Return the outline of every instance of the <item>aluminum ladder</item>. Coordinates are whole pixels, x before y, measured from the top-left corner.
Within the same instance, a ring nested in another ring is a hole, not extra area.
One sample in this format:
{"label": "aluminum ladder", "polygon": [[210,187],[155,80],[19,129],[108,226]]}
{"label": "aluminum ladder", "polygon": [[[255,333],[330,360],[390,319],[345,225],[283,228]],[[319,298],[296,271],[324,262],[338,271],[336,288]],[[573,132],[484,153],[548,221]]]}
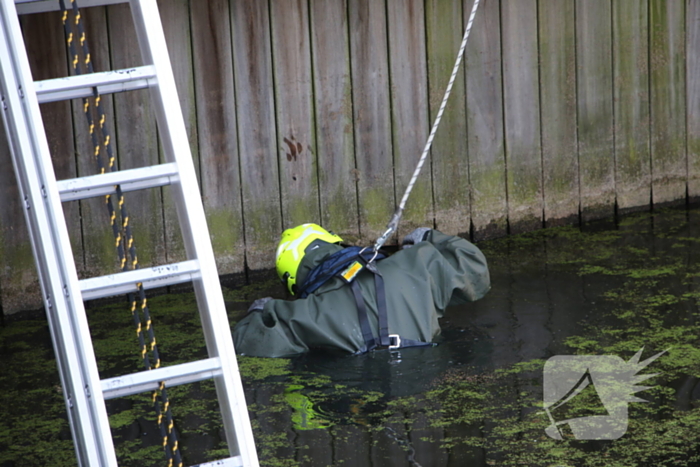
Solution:
{"label": "aluminum ladder", "polygon": [[[258,466],[258,460],[206,221],[159,14],[155,0],[129,0],[144,64],[140,67],[33,82],[17,14],[59,10],[59,0],[0,0],[0,81],[4,121],[37,266],[79,466],[116,466],[117,462],[105,404],[106,399],[155,390],[161,381],[171,386],[214,378],[231,458],[200,465],[215,466]],[[147,289],[185,282],[193,282],[208,352],[208,359],[100,380],[83,301],[135,291],[139,282]],[[60,181],[56,180],[38,103],[92,96],[95,86],[101,94],[150,88],[166,162],[159,165]],[[113,194],[118,184],[124,192],[169,185],[173,192],[187,257],[183,262],[79,280],[71,248],[61,202]],[[81,7],[121,3],[128,0],[82,0]]]}

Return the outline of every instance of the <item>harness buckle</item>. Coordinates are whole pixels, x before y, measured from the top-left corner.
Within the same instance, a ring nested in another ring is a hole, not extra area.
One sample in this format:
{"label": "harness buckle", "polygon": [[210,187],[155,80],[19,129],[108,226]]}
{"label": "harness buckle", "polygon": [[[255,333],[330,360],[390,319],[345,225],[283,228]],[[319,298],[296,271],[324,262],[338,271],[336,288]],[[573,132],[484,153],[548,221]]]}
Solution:
{"label": "harness buckle", "polygon": [[389,350],[398,349],[401,347],[401,339],[399,335],[397,334],[391,334],[387,337],[389,337],[389,344],[388,348]]}

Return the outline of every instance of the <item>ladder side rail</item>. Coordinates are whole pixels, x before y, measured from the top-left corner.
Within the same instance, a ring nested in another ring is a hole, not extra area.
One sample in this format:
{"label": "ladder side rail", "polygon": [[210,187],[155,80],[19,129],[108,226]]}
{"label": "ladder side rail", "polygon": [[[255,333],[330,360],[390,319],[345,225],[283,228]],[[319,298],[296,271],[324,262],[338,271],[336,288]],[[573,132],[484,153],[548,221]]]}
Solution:
{"label": "ladder side rail", "polygon": [[[116,458],[97,368],[82,300],[79,293],[77,273],[73,259],[67,230],[39,107],[26,54],[20,26],[13,2],[3,1],[0,5],[0,66],[2,77],[4,120],[16,174],[25,205],[25,215],[30,233],[58,365],[65,392],[64,396],[79,463],[83,466],[116,466]],[[67,252],[60,246],[67,245]]]}
{"label": "ladder side rail", "polygon": [[[40,224],[30,214],[25,204],[24,212],[33,253],[38,273],[47,319],[51,333],[53,347],[64,395],[64,399],[79,466],[89,465],[88,457],[78,440],[84,440],[89,431],[85,434],[78,423],[79,417],[75,412],[86,413],[87,409],[87,404],[81,394],[80,388],[85,387],[80,371],[75,370],[79,365],[76,354],[72,352],[67,352],[66,348],[75,348],[74,337],[69,326],[65,326],[66,316],[57,317],[57,311],[52,305],[50,297],[56,293],[44,279],[51,274],[46,266],[37,259],[45,253],[37,241],[38,234],[41,230]],[[13,134],[17,127],[17,122],[13,121],[7,113],[13,105],[7,103],[8,90],[3,86],[0,90],[3,96],[3,105],[9,105],[4,114],[3,121],[8,141],[21,200],[26,203],[29,198],[28,182],[24,175],[27,169],[22,162],[20,155],[23,145]],[[0,45],[0,67],[6,63],[5,43]],[[8,83],[3,69],[1,84]]]}
{"label": "ladder side rail", "polygon": [[180,168],[180,183],[172,185],[186,251],[189,258],[198,258],[201,268],[201,278],[193,282],[208,350],[210,357],[220,357],[224,371],[215,381],[229,449],[232,456],[241,455],[245,466],[258,466],[258,460],[231,334],[230,326],[226,313],[214,256],[183,117],[177,93],[160,17],[155,0],[130,0],[131,8],[144,64],[156,66],[159,83],[151,89],[156,117],[167,162],[176,162]]}

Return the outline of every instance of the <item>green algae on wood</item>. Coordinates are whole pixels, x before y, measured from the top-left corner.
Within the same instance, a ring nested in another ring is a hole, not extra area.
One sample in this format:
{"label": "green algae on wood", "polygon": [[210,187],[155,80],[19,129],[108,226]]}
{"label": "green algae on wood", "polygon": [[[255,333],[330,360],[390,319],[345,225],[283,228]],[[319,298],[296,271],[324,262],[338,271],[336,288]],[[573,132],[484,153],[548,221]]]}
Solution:
{"label": "green algae on wood", "polygon": [[316,149],[318,164],[321,220],[322,225],[344,237],[359,237],[357,180],[354,151],[352,91],[348,27],[347,4],[343,1],[329,2],[309,2],[310,17],[313,77],[315,99],[314,112],[316,128]]}
{"label": "green algae on wood", "polygon": [[537,7],[536,2],[531,0],[523,0],[516,2],[506,2],[501,5],[502,19],[503,85],[505,146],[507,174],[508,212],[510,231],[516,233],[541,228],[543,216],[542,175],[542,162],[540,128],[540,119],[531,117],[540,113],[538,60]]}
{"label": "green algae on wood", "polygon": [[[430,153],[435,204],[435,221],[437,229],[448,234],[458,234],[469,230],[470,204],[469,158],[467,152],[468,140],[465,136],[466,131],[465,84],[464,72],[466,59],[463,59],[446,108],[441,125],[435,136]],[[454,65],[456,51],[459,50],[462,34],[462,3],[448,0],[432,0],[425,3],[425,9],[428,91],[430,123],[434,122]]]}
{"label": "green algae on wood", "polygon": [[[199,168],[202,198],[219,274],[242,272],[244,268],[245,248],[241,198],[240,159],[237,144],[238,139],[236,113],[231,110],[236,108],[233,77],[233,60],[231,38],[231,22],[229,4],[224,0],[211,0],[204,2],[191,2],[189,6],[192,36],[192,54],[196,111],[196,125],[199,147]],[[213,61],[210,53],[212,49],[218,51],[217,59]]]}
{"label": "green algae on wood", "polygon": [[[428,107],[427,67],[424,0],[406,0],[400,3],[387,1],[387,23],[388,33],[392,144],[393,152],[395,185],[395,200],[400,201],[415,170],[430,130]],[[406,205],[397,233],[400,237],[420,226],[432,226],[434,217],[432,178],[428,164],[416,180],[410,198]]]}
{"label": "green algae on wood", "polygon": [[686,81],[687,85],[686,94],[687,118],[687,150],[688,172],[688,194],[692,201],[700,198],[700,54],[694,53],[696,45],[700,43],[700,2],[689,0],[686,3]]}
{"label": "green algae on wood", "polygon": [[685,53],[685,35],[684,6],[683,2],[667,2],[663,0],[652,0],[649,4],[650,79],[651,101],[651,142],[653,202],[658,205],[685,198],[687,178],[686,157],[686,102],[684,98],[686,90]]}
{"label": "green algae on wood", "polygon": [[377,0],[370,2],[349,1],[348,6],[353,104],[355,158],[356,162],[360,229],[362,241],[373,241],[381,235],[395,208],[393,157],[391,121],[391,108],[389,84],[389,68],[386,0]]}
{"label": "green algae on wood", "polygon": [[539,30],[540,82],[543,184],[545,220],[547,227],[565,222],[578,214],[579,196],[579,171],[577,153],[576,88],[574,2],[540,1],[538,22]]}
{"label": "green algae on wood", "polygon": [[633,0],[613,1],[613,68],[615,131],[615,176],[616,198],[618,206],[622,212],[648,203],[651,190],[650,168],[651,160],[649,143],[650,123],[649,107],[648,18],[648,3]]}
{"label": "green algae on wood", "polygon": [[270,6],[271,50],[275,65],[273,76],[278,164],[280,177],[280,189],[283,229],[307,222],[320,223],[318,163],[313,95],[313,82],[310,47],[311,41],[309,29],[309,2],[294,0],[271,0]]}
{"label": "green algae on wood", "polygon": [[[500,2],[483,2],[474,23],[468,46],[465,52],[467,139],[468,143],[470,196],[471,211],[470,216],[476,241],[506,234],[508,216],[506,166],[503,108],[502,75]],[[471,11],[464,7],[464,25]]]}
{"label": "green algae on wood", "polygon": [[233,67],[246,73],[234,73],[234,85],[236,89],[246,89],[236,95],[236,108],[238,144],[238,152],[240,156],[241,194],[245,222],[246,254],[247,266],[254,270],[271,267],[273,262],[269,255],[274,249],[282,228],[280,201],[280,188],[277,135],[274,107],[269,8],[268,3],[254,0],[232,2],[230,6],[232,33],[237,40],[232,41],[233,49]]}
{"label": "green algae on wood", "polygon": [[615,191],[614,178],[613,104],[612,59],[612,42],[611,9],[610,0],[593,0],[585,2],[576,2],[577,103],[579,176],[581,191],[580,202],[583,221],[613,216]]}

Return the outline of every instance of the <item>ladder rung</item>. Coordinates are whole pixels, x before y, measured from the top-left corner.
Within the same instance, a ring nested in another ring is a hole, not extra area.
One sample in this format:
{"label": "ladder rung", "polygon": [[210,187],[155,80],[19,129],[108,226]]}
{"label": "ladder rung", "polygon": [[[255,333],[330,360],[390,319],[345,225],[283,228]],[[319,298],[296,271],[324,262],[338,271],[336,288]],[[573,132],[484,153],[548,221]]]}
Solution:
{"label": "ladder rung", "polygon": [[221,361],[217,356],[208,359],[165,367],[101,380],[102,391],[105,399],[109,399],[156,390],[160,382],[164,382],[170,387],[209,379],[222,374]]}
{"label": "ladder rung", "polygon": [[120,185],[123,192],[132,191],[169,185],[179,180],[177,163],[167,163],[159,165],[76,178],[59,181],[58,186],[62,202],[72,201],[116,193],[115,186]]}
{"label": "ladder rung", "polygon": [[230,458],[199,464],[191,467],[242,467],[243,465],[242,456],[236,456]]}
{"label": "ladder rung", "polygon": [[[60,10],[60,3],[56,0],[15,0],[17,8],[18,14],[27,14],[44,12],[49,11],[55,11]],[[129,0],[80,0],[79,3],[80,8],[87,7],[106,5],[121,3],[125,3]],[[70,0],[66,0],[66,6],[70,8]]]}
{"label": "ladder rung", "polygon": [[124,294],[138,291],[137,284],[141,283],[145,289],[160,287],[192,281],[201,277],[198,260],[191,260],[167,265],[128,271],[115,274],[79,280],[83,300],[89,300]]}
{"label": "ladder rung", "polygon": [[155,68],[151,65],[139,67],[78,75],[33,82],[39,103],[44,103],[93,96],[93,87],[97,87],[99,93],[104,94],[143,89],[153,84],[156,76]]}

